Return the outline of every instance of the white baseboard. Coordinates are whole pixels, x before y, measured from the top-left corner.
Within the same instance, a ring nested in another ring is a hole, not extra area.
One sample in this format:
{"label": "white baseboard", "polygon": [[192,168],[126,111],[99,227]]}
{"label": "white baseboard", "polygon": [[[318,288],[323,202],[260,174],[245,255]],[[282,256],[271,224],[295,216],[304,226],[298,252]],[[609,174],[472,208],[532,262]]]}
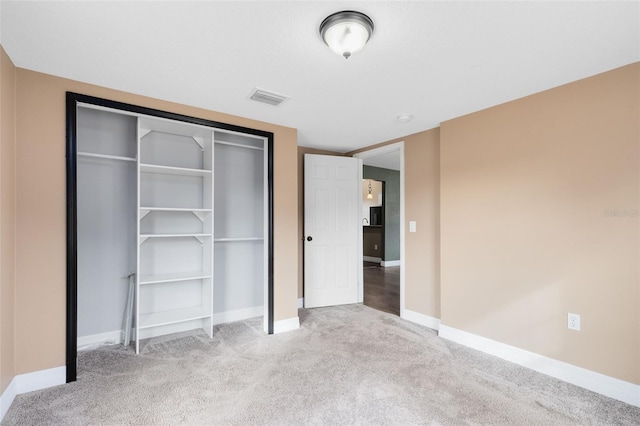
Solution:
{"label": "white baseboard", "polygon": [[382,267],[386,267],[401,266],[401,261],[399,260],[395,260],[391,261],[381,261],[381,265]]}
{"label": "white baseboard", "polygon": [[[79,336],[77,340],[77,346],[78,350],[85,350],[94,348],[104,345],[122,344],[122,330],[114,330],[114,331],[84,336]],[[262,305],[255,307],[235,310],[218,313],[213,313],[213,325],[238,321],[262,316],[264,312]],[[199,327],[203,324],[203,320],[195,320],[190,322],[174,324],[160,327],[157,329],[143,329],[140,333],[141,339],[153,337],[190,330]],[[131,335],[133,340],[135,335],[135,329],[132,329]]]}
{"label": "white baseboard", "polygon": [[406,309],[405,308],[401,314],[401,318],[438,331],[440,326],[440,319]]}
{"label": "white baseboard", "polygon": [[264,310],[263,306],[258,306],[254,307],[235,310],[218,313],[213,313],[213,324],[215,325],[225,323],[238,321],[262,316],[264,315]]}
{"label": "white baseboard", "polygon": [[363,261],[371,262],[376,263],[381,263],[381,258],[379,257],[363,256]]}
{"label": "white baseboard", "polygon": [[14,377],[14,380],[18,379],[16,387],[16,394],[20,394],[64,384],[66,383],[66,366],[59,367],[23,374]]}
{"label": "white baseboard", "polygon": [[[84,336],[78,336],[77,341],[77,350],[85,350],[97,347],[103,345],[113,345],[122,343],[122,330],[114,330],[114,331]],[[135,335],[133,330],[131,336]]]}
{"label": "white baseboard", "polygon": [[284,320],[276,321],[274,323],[274,334],[276,334],[294,330],[299,329],[300,325],[299,318],[298,316]]}
{"label": "white baseboard", "polygon": [[0,396],[0,422],[2,420],[9,409],[15,398],[17,394],[16,391],[16,378],[14,377],[4,391]]}
{"label": "white baseboard", "polygon": [[304,298],[298,298],[298,305],[297,303],[298,309],[303,309],[304,307]]}
{"label": "white baseboard", "polygon": [[2,420],[9,409],[13,401],[17,395],[33,391],[60,385],[66,383],[66,367],[63,366],[19,375],[15,376],[0,397],[0,421]]}
{"label": "white baseboard", "polygon": [[640,385],[634,384],[544,356],[467,332],[440,324],[439,336],[443,338],[503,359],[578,386],[640,408]]}

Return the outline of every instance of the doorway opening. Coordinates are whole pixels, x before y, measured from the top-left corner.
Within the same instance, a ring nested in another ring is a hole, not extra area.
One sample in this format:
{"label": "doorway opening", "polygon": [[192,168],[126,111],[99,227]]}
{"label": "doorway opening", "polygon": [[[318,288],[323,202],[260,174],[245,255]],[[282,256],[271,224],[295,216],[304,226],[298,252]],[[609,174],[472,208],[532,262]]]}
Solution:
{"label": "doorway opening", "polygon": [[362,180],[361,205],[362,238],[360,279],[362,292],[361,301],[367,306],[396,315],[402,316],[404,304],[404,276],[403,265],[404,243],[404,173],[403,142],[394,144],[356,154],[355,157],[362,160],[361,176]]}
{"label": "doorway opening", "polygon": [[[386,190],[399,190],[399,179],[392,179],[389,185],[384,181],[366,178],[370,175],[375,174],[379,176],[383,174],[400,174],[396,171],[382,169],[378,170],[369,166],[363,166],[362,210],[362,221],[363,281],[364,293],[363,304],[376,309],[396,315],[400,315],[400,284],[399,280],[400,266],[389,266],[390,260],[387,256],[393,257],[393,254],[386,254],[385,247],[385,236],[387,231],[385,209],[385,198]],[[390,221],[389,226],[397,225],[394,221]],[[391,194],[391,198],[395,198],[395,194]],[[392,215],[397,213],[391,211]]]}

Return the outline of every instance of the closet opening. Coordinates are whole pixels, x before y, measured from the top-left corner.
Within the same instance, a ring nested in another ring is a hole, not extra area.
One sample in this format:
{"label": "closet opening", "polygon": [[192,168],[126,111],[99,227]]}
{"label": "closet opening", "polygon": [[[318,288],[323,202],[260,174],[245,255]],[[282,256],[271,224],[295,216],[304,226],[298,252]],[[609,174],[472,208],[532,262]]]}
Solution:
{"label": "closet opening", "polygon": [[193,329],[203,329],[211,338],[215,324],[262,316],[265,332],[273,334],[273,133],[68,92],[66,101],[67,250],[66,382],[76,381],[78,348],[108,343],[131,342],[137,354],[143,339]]}

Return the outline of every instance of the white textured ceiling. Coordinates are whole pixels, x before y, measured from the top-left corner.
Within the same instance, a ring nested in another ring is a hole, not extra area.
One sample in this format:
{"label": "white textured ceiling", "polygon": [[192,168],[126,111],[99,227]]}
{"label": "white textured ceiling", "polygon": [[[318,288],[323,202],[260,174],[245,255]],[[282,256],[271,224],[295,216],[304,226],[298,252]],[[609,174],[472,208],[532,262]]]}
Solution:
{"label": "white textured ceiling", "polygon": [[[344,152],[438,126],[440,122],[640,60],[640,9],[638,1],[566,2],[367,2],[285,1],[189,2],[63,1],[29,2],[1,1],[1,43],[17,66],[58,76],[297,128],[299,145]],[[318,25],[328,14],[345,9],[359,10],[373,18],[376,31],[366,48],[346,61],[326,48],[318,34]],[[279,108],[252,102],[246,98],[254,86],[290,96]],[[413,120],[403,124],[394,119],[401,114],[413,114]]]}

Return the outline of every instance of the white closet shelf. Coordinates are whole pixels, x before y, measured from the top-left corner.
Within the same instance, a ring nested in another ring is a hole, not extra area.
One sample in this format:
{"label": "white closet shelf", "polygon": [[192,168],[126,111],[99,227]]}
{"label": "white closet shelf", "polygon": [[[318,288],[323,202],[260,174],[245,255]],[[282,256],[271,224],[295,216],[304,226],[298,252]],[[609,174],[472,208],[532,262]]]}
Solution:
{"label": "white closet shelf", "polygon": [[206,137],[212,135],[213,131],[211,127],[199,125],[172,120],[154,117],[142,116],[139,121],[142,137],[148,133],[145,132],[156,132],[179,136],[194,137]]}
{"label": "white closet shelf", "polygon": [[77,154],[78,156],[104,159],[115,160],[135,162],[137,161],[136,158],[130,157],[111,155],[86,152],[82,152],[78,151]]}
{"label": "white closet shelf", "polygon": [[141,206],[140,209],[142,211],[149,211],[149,212],[153,211],[176,212],[212,212],[212,209],[192,208],[182,208],[160,207],[145,207]]}
{"label": "white closet shelf", "polygon": [[140,164],[140,172],[143,173],[168,174],[172,175],[193,176],[197,176],[201,177],[206,176],[212,176],[212,170],[195,169],[166,166],[155,165],[147,164]]}
{"label": "white closet shelf", "polygon": [[241,237],[239,238],[216,238],[215,237],[214,242],[232,242],[251,241],[262,241],[265,239],[262,237]]}
{"label": "white closet shelf", "polygon": [[163,234],[140,234],[139,237],[142,238],[163,238],[184,237],[211,237],[213,234],[199,233],[176,233],[178,234],[170,233]]}
{"label": "white closet shelf", "polygon": [[141,275],[139,281],[140,285],[156,284],[165,283],[204,279],[212,277],[211,273],[208,273],[204,271],[196,271],[194,272],[168,273],[162,274],[157,274]]}
{"label": "white closet shelf", "polygon": [[264,148],[262,147],[255,146],[237,143],[215,140],[214,143],[224,145],[232,146],[236,147],[252,149],[257,150],[264,151]]}
{"label": "white closet shelf", "polygon": [[143,329],[189,321],[207,318],[211,317],[210,309],[206,307],[196,307],[194,308],[190,308],[144,314],[139,315],[139,329]]}

